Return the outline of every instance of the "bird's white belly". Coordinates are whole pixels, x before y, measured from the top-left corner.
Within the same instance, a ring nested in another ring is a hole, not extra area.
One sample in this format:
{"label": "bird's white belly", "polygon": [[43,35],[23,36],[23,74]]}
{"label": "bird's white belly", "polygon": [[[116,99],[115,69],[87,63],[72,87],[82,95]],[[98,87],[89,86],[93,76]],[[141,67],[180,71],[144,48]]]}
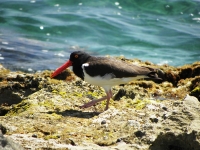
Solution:
{"label": "bird's white belly", "polygon": [[86,73],[84,69],[83,68],[84,74],[84,80],[89,83],[95,85],[105,87],[105,86],[109,86],[111,87],[116,85],[125,84],[131,81],[141,79],[147,77],[145,76],[140,76],[132,77],[116,78],[112,78],[112,74],[107,74],[103,76],[98,76],[92,77]]}

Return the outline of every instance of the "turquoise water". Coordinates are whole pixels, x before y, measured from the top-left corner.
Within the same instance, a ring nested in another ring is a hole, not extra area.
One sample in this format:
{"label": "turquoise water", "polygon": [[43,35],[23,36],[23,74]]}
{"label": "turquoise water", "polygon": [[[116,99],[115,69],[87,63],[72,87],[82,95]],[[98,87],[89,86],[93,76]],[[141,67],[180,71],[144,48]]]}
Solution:
{"label": "turquoise water", "polygon": [[107,55],[116,56],[123,55],[128,58],[137,58],[146,61],[150,61],[157,64],[166,64],[178,66],[195,62],[200,60],[200,1],[196,0],[120,0],[105,0],[103,1],[97,0],[10,0],[0,0],[0,63],[12,70],[34,71],[48,69],[55,69],[69,58],[69,54],[74,50],[83,50],[95,55],[102,56]]}

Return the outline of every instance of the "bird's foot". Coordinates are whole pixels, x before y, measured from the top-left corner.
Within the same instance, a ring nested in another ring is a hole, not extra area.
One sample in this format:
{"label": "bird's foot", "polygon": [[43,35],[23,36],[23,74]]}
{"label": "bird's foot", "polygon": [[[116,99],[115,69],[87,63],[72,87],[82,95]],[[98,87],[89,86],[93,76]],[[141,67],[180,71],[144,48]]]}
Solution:
{"label": "bird's foot", "polygon": [[107,105],[104,110],[104,111],[108,110],[109,107]]}

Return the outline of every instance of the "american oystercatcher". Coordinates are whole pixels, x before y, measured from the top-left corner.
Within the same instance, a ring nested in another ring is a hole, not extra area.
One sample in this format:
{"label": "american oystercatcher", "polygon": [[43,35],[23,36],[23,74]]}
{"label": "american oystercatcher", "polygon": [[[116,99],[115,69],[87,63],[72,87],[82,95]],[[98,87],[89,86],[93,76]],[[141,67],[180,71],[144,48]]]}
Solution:
{"label": "american oystercatcher", "polygon": [[71,52],[70,58],[67,62],[58,68],[53,72],[51,76],[52,78],[56,76],[64,70],[70,66],[72,66],[74,74],[79,77],[83,80],[91,84],[103,87],[106,93],[106,96],[96,100],[93,100],[79,107],[82,108],[87,108],[92,106],[99,102],[107,99],[105,110],[107,110],[109,105],[109,101],[112,97],[113,95],[111,89],[112,86],[128,83],[128,82],[139,79],[159,79],[155,69],[148,67],[139,66],[127,63],[113,58],[103,57],[95,57],[88,54],[82,51],[76,51],[72,53]]}

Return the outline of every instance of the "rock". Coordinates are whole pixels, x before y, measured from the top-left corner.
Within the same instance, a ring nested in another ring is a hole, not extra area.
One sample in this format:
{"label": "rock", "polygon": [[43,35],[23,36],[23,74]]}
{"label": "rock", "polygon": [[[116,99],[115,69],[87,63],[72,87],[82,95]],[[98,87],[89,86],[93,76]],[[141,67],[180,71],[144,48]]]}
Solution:
{"label": "rock", "polygon": [[5,134],[6,134],[7,130],[1,123],[0,125],[0,133]]}
{"label": "rock", "polygon": [[33,134],[32,137],[37,138],[38,137],[37,134]]}
{"label": "rock", "polygon": [[183,110],[185,114],[187,114],[191,119],[190,125],[189,125],[188,129],[190,132],[195,131],[196,131],[200,132],[200,126],[199,128],[200,122],[200,103],[196,97],[187,95],[185,99],[183,101],[184,110]]}
{"label": "rock", "polygon": [[199,150],[200,148],[200,146],[199,141],[196,140],[199,135],[194,131],[190,133],[185,133],[177,134],[173,132],[168,132],[164,134],[162,133],[159,135],[158,135],[157,139],[153,142],[149,149],[152,150],[192,150]]}
{"label": "rock", "polygon": [[136,137],[140,137],[140,138],[144,136],[145,136],[145,132],[140,131],[139,129],[138,131],[137,131],[134,133]]}
{"label": "rock", "polygon": [[0,149],[5,150],[24,150],[24,148],[23,148],[18,144],[14,142],[10,139],[3,136],[4,135],[0,133]]}
{"label": "rock", "polygon": [[196,97],[192,96],[191,96],[187,94],[185,98],[183,99],[183,103],[187,108],[189,106],[197,108],[200,106],[200,103]]}
{"label": "rock", "polygon": [[160,120],[157,119],[159,118],[154,115],[150,116],[151,123],[152,122],[156,123]]}
{"label": "rock", "polygon": [[[8,147],[14,150],[16,144],[18,149],[22,148],[17,143],[19,143],[23,148],[28,149],[34,148],[43,150],[44,149],[90,149],[105,150],[124,149],[159,150],[182,149],[180,150],[193,149],[200,149],[199,145],[200,129],[200,107],[198,99],[198,88],[200,79],[199,72],[200,62],[180,67],[164,66],[158,66],[148,63],[136,62],[142,65],[150,65],[160,69],[164,82],[159,84],[149,81],[135,81],[129,84],[123,86],[114,86],[113,91],[116,101],[110,99],[110,108],[106,111],[104,111],[106,103],[102,102],[93,107],[82,109],[78,107],[94,98],[98,98],[104,96],[105,92],[100,88],[89,84],[76,78],[68,69],[56,79],[49,78],[51,71],[45,71],[40,73],[30,74],[19,72],[12,72],[0,66],[0,121],[1,123],[0,128],[5,135],[0,134],[1,146]],[[134,60],[129,60],[121,57],[125,61],[129,61],[134,63]]]}
{"label": "rock", "polygon": [[199,82],[199,86],[195,87],[190,93],[191,96],[196,96],[194,97],[198,98],[199,102],[200,100],[200,84]]}
{"label": "rock", "polygon": [[3,134],[6,134],[7,130],[1,123],[0,126],[0,150],[2,149],[3,150],[24,150],[20,145],[14,142],[9,138],[3,136]]}
{"label": "rock", "polygon": [[127,125],[136,127],[140,127],[141,124],[139,122],[135,120],[128,120],[127,123]]}
{"label": "rock", "polygon": [[102,124],[106,124],[106,120],[102,120],[101,124],[104,125]]}

